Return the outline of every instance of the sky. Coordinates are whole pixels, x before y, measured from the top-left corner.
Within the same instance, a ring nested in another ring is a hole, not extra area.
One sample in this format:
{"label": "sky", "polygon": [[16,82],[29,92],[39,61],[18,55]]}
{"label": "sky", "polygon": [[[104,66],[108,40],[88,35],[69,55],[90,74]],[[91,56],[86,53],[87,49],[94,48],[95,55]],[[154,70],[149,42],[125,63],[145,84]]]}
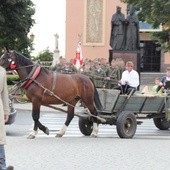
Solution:
{"label": "sky", "polygon": [[39,0],[32,0],[32,1],[35,5],[35,15],[32,17],[35,19],[35,23],[33,27],[31,28],[30,33],[30,34],[34,34],[35,36],[33,44],[34,49],[35,49],[32,55],[36,55],[40,52],[48,48],[52,52],[54,52],[55,48],[55,36],[56,32],[59,36],[58,43],[58,47],[60,51],[60,55],[64,56],[65,54],[65,26],[66,4],[66,0]]}

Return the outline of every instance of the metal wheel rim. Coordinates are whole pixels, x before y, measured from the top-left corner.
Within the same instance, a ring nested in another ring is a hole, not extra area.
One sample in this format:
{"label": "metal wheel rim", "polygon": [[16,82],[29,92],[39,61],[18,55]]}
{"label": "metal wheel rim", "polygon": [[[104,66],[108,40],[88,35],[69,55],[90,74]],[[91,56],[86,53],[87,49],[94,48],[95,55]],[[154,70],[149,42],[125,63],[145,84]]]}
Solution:
{"label": "metal wheel rim", "polygon": [[128,118],[127,118],[123,126],[124,131],[129,134],[133,131],[133,127],[134,128],[132,119]]}

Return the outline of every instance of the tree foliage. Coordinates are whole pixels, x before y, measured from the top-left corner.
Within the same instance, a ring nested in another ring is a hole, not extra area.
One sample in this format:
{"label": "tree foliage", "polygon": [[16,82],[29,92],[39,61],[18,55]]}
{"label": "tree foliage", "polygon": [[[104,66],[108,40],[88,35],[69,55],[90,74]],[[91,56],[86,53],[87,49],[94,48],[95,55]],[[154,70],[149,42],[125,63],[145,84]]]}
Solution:
{"label": "tree foliage", "polygon": [[53,54],[48,48],[40,52],[39,53],[37,56],[33,58],[33,60],[40,61],[53,61]]}
{"label": "tree foliage", "polygon": [[161,25],[163,30],[160,32],[154,32],[153,35],[154,39],[156,39],[161,46],[164,51],[170,51],[170,0],[139,0],[141,1],[133,0],[121,0],[121,1],[129,4],[133,4],[137,11],[138,9],[139,13],[138,14],[140,22],[141,21],[145,21],[154,25],[153,26],[155,29]]}
{"label": "tree foliage", "polygon": [[30,33],[30,28],[32,27],[35,22],[33,18],[31,17],[33,16],[35,12],[34,5],[31,0],[0,0],[0,49],[1,51],[4,46],[6,46],[10,49],[19,51],[25,54],[29,54],[32,48],[32,43],[28,36],[29,31]]}

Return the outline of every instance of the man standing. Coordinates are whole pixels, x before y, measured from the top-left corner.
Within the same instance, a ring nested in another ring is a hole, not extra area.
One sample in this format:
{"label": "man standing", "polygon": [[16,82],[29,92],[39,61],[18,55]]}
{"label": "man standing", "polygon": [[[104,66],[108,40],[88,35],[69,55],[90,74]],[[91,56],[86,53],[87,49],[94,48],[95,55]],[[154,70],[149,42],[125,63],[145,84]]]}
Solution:
{"label": "man standing", "polygon": [[111,22],[111,31],[110,42],[110,46],[111,46],[113,50],[123,50],[124,48],[124,43],[125,27],[124,29],[125,18],[124,14],[121,13],[121,7],[117,6],[117,10],[115,14],[113,14]]}
{"label": "man standing", "polygon": [[134,65],[132,61],[128,61],[126,64],[126,69],[122,74],[121,80],[119,81],[120,85],[120,89],[122,94],[129,94],[133,89],[134,91],[134,93],[139,85],[139,76],[138,72],[133,69],[134,67]]}
{"label": "man standing", "polygon": [[[9,108],[8,93],[6,77],[6,73],[5,69],[0,66],[0,170],[6,170],[6,162],[5,155],[4,144],[6,144],[6,137],[5,126],[5,122],[7,122],[9,117]],[[7,170],[10,168],[12,168],[13,167],[8,167]]]}

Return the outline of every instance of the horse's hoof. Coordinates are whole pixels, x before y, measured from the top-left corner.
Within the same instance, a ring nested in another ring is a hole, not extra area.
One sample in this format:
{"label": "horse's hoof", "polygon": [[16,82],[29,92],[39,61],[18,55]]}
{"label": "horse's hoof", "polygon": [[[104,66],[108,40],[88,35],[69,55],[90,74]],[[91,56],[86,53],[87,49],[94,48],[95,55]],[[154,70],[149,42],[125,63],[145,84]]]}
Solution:
{"label": "horse's hoof", "polygon": [[35,136],[34,135],[30,135],[26,138],[29,139],[35,139]]}
{"label": "horse's hoof", "polygon": [[62,137],[64,135],[60,134],[58,134],[54,137]]}
{"label": "horse's hoof", "polygon": [[47,127],[44,133],[48,135],[49,135],[49,129]]}
{"label": "horse's hoof", "polygon": [[97,135],[93,134],[91,134],[92,139],[93,138],[97,138]]}

